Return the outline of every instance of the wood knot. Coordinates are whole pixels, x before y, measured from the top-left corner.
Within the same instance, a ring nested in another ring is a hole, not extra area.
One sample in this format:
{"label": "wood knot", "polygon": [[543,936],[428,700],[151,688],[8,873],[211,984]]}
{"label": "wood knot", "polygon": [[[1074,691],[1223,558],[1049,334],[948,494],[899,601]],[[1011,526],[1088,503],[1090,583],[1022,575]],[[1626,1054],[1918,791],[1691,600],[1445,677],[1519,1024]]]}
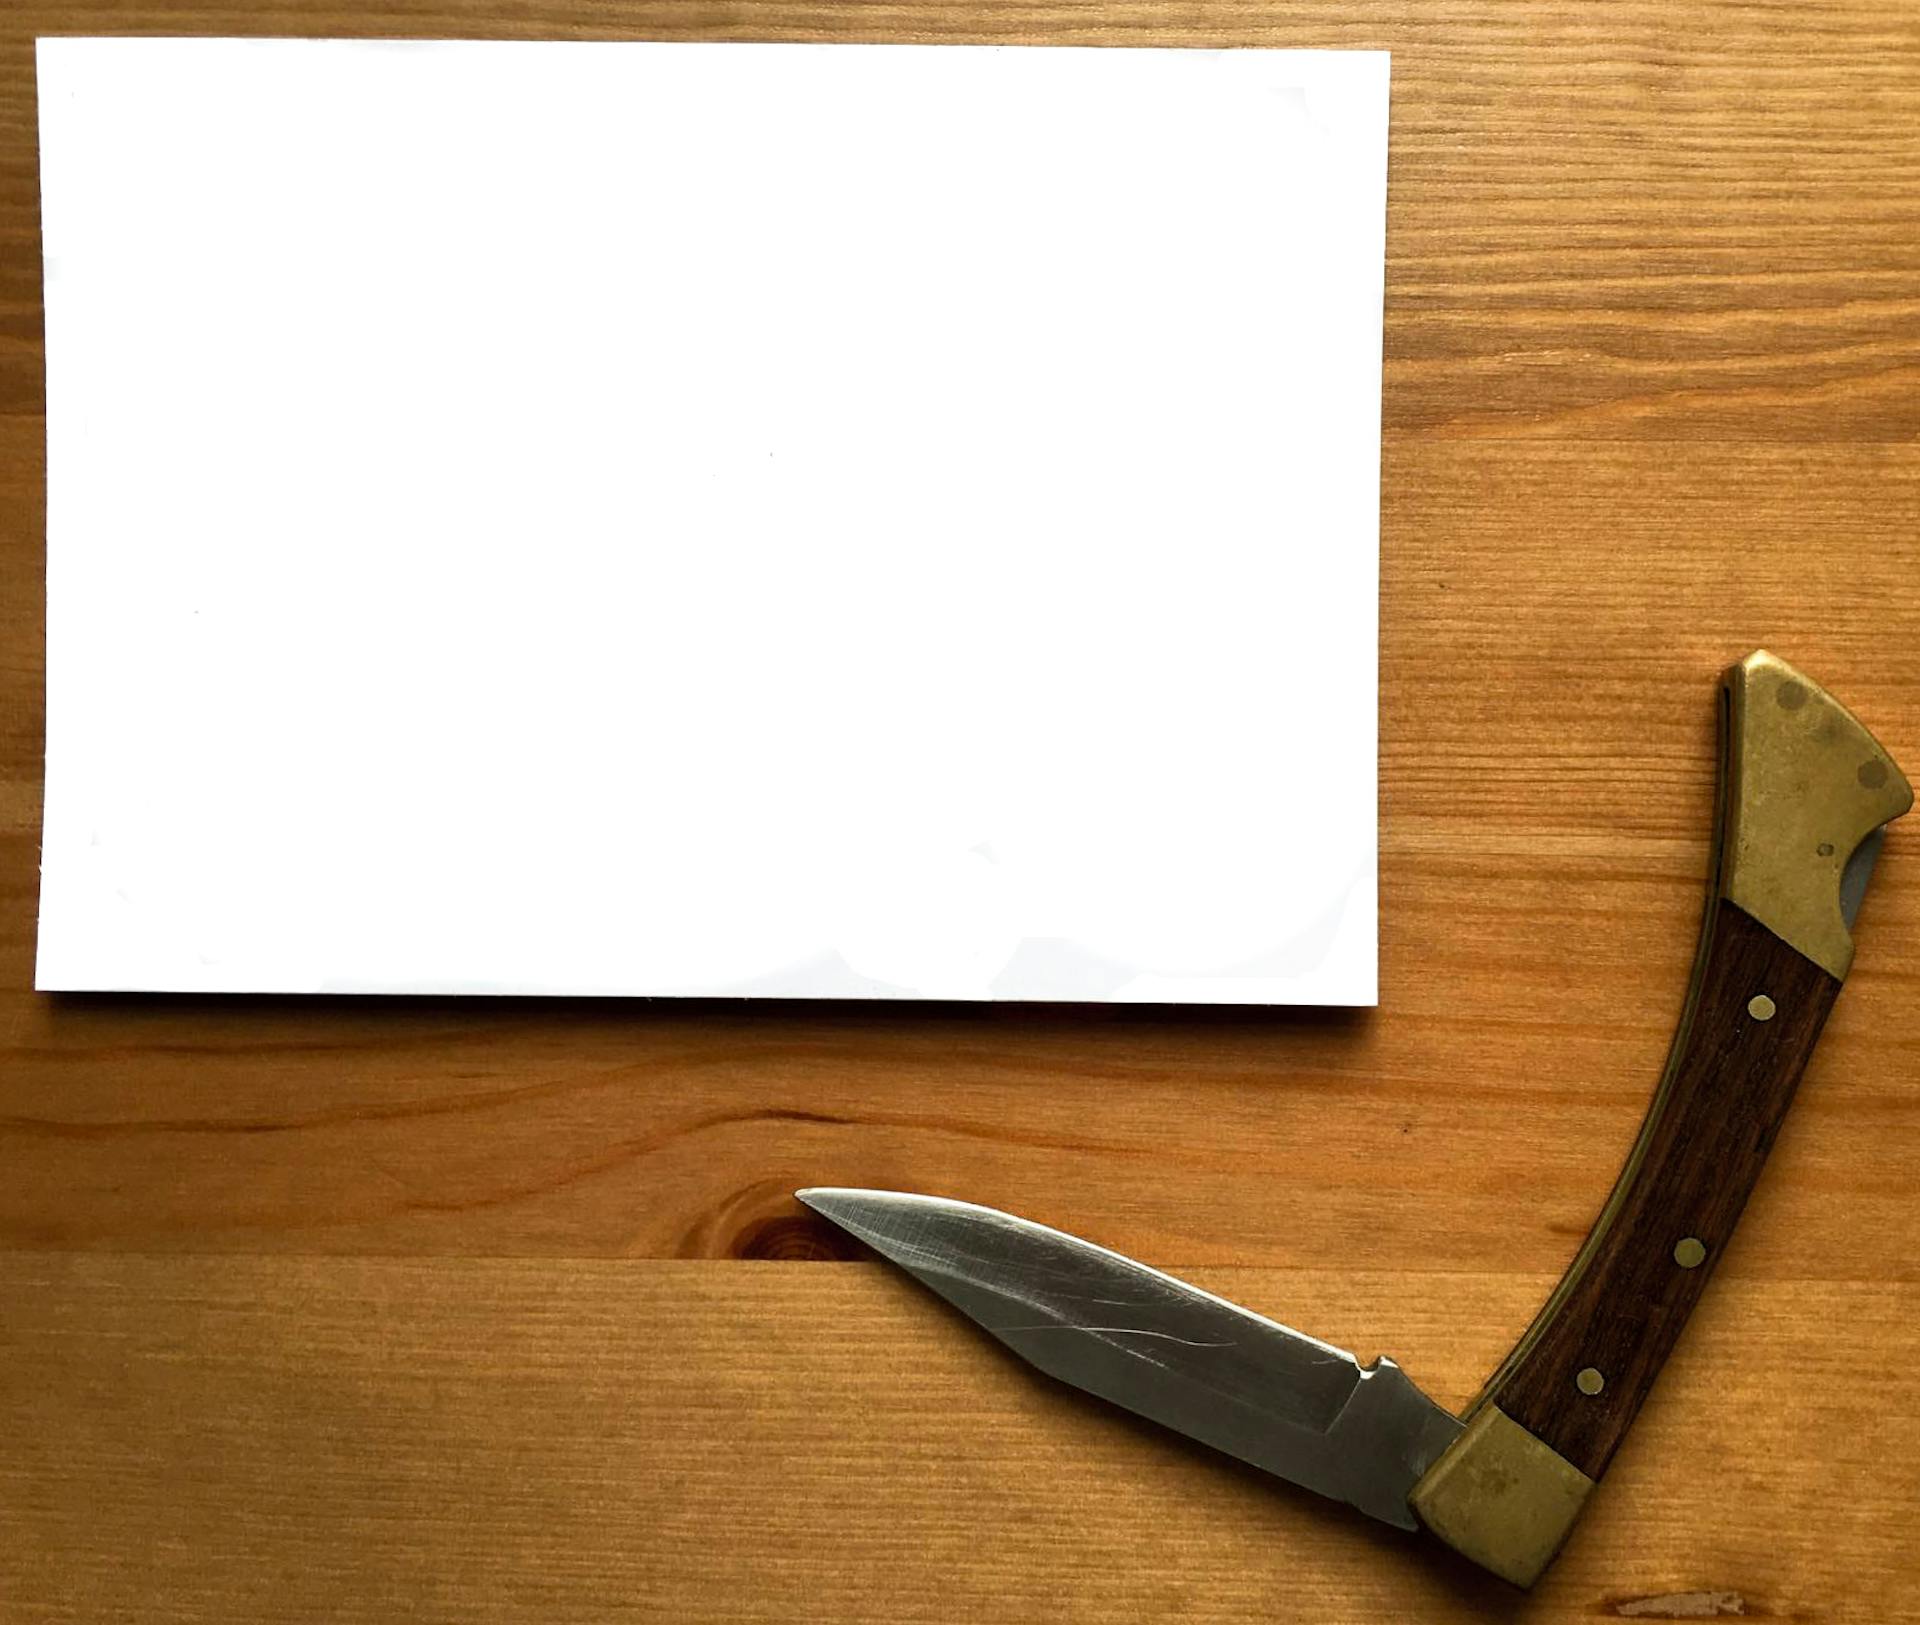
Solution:
{"label": "wood knot", "polygon": [[790,1215],[768,1218],[750,1225],[734,1239],[731,1255],[741,1259],[783,1261],[844,1261],[861,1257],[858,1244],[836,1227],[813,1215]]}

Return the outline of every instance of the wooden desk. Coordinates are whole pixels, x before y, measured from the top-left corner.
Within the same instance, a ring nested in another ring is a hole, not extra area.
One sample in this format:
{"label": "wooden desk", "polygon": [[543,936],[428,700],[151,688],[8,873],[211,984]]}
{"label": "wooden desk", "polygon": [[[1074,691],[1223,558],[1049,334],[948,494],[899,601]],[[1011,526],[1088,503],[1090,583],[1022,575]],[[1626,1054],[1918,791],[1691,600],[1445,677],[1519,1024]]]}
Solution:
{"label": "wooden desk", "polygon": [[[0,1611],[7,1619],[1254,1619],[1914,1618],[1920,1488],[1920,823],[1896,831],[1861,927],[1861,958],[1742,1230],[1681,1350],[1561,1563],[1530,1600],[1390,1531],[1242,1472],[1042,1384],[878,1264],[841,1262],[788,1196],[807,1181],[961,1192],[1102,1239],[1362,1351],[1390,1350],[1442,1400],[1466,1399],[1524,1324],[1587,1227],[1641,1115],[1676,1014],[1696,924],[1710,800],[1711,676],[1758,643],[1802,663],[1920,768],[1920,22],[1907,0],[1760,5],[1384,0],[1155,4],[438,3],[340,8],[15,3],[0,22]],[[1395,51],[1387,322],[1383,639],[1383,1002],[1378,1014],[1109,1012],[501,1002],[36,997],[31,991],[41,744],[42,398],[31,36],[119,30],[1383,46]]]}

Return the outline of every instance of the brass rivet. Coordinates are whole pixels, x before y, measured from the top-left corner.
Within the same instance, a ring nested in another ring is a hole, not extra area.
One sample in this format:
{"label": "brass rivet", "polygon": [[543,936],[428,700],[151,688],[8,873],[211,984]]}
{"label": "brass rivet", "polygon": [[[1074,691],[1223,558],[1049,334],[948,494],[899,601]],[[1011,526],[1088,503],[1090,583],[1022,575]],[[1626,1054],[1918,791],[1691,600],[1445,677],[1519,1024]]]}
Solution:
{"label": "brass rivet", "polygon": [[1823,858],[1830,857],[1834,854],[1835,849],[1833,843],[1824,841],[1819,843],[1816,848],[1817,855]]}
{"label": "brass rivet", "polygon": [[1674,1248],[1673,1255],[1676,1264],[1685,1269],[1697,1268],[1705,1259],[1707,1250],[1701,1241],[1693,1237],[1686,1237],[1679,1241]]}
{"label": "brass rivet", "polygon": [[1604,1379],[1598,1368],[1588,1367],[1583,1369],[1576,1375],[1575,1385],[1582,1394],[1590,1396],[1599,1394],[1604,1386]]}
{"label": "brass rivet", "polygon": [[1763,993],[1754,995],[1749,1001],[1747,1007],[1749,1015],[1755,1020],[1763,1022],[1769,1020],[1775,1015],[1777,1007],[1774,1001],[1767,995]]}

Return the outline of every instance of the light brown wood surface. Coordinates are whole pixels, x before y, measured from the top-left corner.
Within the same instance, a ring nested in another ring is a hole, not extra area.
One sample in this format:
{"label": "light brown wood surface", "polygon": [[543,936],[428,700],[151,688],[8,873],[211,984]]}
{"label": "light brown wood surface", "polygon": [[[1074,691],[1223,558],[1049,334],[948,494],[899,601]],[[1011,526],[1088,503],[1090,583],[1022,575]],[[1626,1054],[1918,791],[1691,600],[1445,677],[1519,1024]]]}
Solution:
{"label": "light brown wood surface", "polygon": [[[1562,1563],[1524,1600],[1438,1551],[1230,1467],[1040,1383],[877,1264],[832,1262],[788,1194],[803,1182],[868,1183],[951,1192],[1028,1213],[1152,1260],[1369,1354],[1389,1350],[1440,1399],[1466,1399],[1531,1315],[1603,1199],[1659,1068],[1687,972],[1707,848],[1713,674],[1762,643],[1825,681],[1912,770],[1920,767],[1920,14],[1905,0],[1735,5],[1617,2],[776,5],[553,0],[352,8],[12,4],[0,18],[0,1616],[9,1619],[1269,1619],[1920,1618],[1920,826],[1896,829],[1861,923],[1859,959],[1737,1240]],[[1395,53],[1386,342],[1382,675],[1382,1007],[1375,1013],[911,1009],[513,1001],[47,998],[31,993],[41,753],[42,385],[31,37],[119,31],[1389,46]]]}

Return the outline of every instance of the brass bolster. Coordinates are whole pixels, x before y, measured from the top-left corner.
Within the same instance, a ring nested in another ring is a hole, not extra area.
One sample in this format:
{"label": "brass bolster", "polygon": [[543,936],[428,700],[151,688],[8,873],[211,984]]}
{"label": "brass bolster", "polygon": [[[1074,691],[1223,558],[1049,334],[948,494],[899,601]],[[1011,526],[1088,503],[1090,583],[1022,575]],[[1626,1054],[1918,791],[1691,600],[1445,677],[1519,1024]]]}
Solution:
{"label": "brass bolster", "polygon": [[1491,1404],[1483,1404],[1464,1431],[1420,1479],[1409,1499],[1414,1511],[1436,1536],[1472,1561],[1522,1588],[1530,1587],[1548,1565],[1568,1535],[1593,1487],[1593,1480]]}
{"label": "brass bolster", "polygon": [[1807,958],[1844,982],[1855,950],[1841,901],[1841,883],[1848,861],[1869,834],[1911,808],[1914,797],[1905,777],[1868,730],[1825,690],[1784,661],[1761,649],[1728,671],[1724,680],[1729,703],[1726,784],[1728,825],[1721,871],[1721,894]]}

